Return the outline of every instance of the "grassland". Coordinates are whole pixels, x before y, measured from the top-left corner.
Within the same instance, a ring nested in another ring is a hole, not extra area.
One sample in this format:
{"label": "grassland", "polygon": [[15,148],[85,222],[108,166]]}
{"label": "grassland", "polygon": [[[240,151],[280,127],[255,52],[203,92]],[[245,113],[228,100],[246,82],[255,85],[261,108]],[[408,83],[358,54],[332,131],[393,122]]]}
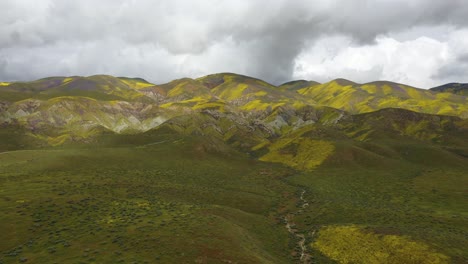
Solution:
{"label": "grassland", "polygon": [[[279,164],[258,161],[228,146],[220,147],[205,137],[183,136],[166,130],[138,135],[105,135],[92,145],[79,143],[32,150],[16,150],[0,154],[0,230],[3,238],[0,242],[0,262],[5,263],[175,263],[219,263],[231,261],[241,263],[299,263],[297,238],[287,232],[283,220],[285,215],[292,215],[295,229],[305,235],[308,252],[317,263],[402,263],[464,263],[468,257],[466,247],[468,210],[465,205],[468,167],[462,151],[412,140],[403,141],[381,140],[362,142],[351,140],[334,140],[333,147],[311,168],[297,167],[295,171]],[[302,190],[309,205],[299,210],[299,196]]]}
{"label": "grassland", "polygon": [[468,164],[466,159],[448,151],[431,146],[406,142],[387,142],[388,153],[393,153],[393,158],[383,156],[371,151],[376,147],[365,144],[357,146],[348,142],[338,142],[336,152],[317,169],[291,177],[292,183],[302,186],[307,191],[305,197],[310,204],[300,215],[296,216],[296,222],[308,236],[311,253],[319,263],[328,263],[331,259],[341,263],[442,263],[463,263],[468,259],[466,242],[468,234],[466,194]]}
{"label": "grassland", "polygon": [[251,160],[242,155],[212,154],[205,152],[199,144],[187,143],[192,139],[178,139],[176,143],[169,142],[141,147],[132,146],[112,148],[86,149],[57,148],[45,150],[15,151],[0,154],[0,232],[2,236],[0,243],[0,263],[26,262],[31,263],[183,263],[213,263],[229,261],[247,263],[291,263],[289,236],[282,223],[278,221],[278,204],[286,197],[293,194],[294,189],[280,180],[290,173],[289,169]]}

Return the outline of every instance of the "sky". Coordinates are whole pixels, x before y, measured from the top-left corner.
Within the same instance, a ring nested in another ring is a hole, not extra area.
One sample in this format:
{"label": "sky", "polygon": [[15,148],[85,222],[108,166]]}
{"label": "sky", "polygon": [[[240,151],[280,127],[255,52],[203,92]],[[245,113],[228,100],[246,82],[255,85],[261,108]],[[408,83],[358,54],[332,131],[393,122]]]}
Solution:
{"label": "sky", "polygon": [[27,81],[50,76],[64,76],[106,74],[117,76],[142,77],[154,83],[162,83],[184,77],[194,78],[218,72],[232,72],[256,77],[274,84],[300,79],[326,82],[339,77],[362,83],[378,80],[389,80],[426,89],[449,82],[468,82],[468,0],[244,0],[79,0],[0,0],[0,81]]}

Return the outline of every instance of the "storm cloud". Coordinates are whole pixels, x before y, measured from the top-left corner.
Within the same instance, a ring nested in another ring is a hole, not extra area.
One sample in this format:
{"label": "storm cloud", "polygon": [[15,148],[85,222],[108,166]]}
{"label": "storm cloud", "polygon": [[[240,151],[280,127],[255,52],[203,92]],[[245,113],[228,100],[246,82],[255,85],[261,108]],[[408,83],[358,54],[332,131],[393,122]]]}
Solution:
{"label": "storm cloud", "polygon": [[245,0],[229,1],[201,0],[197,1],[169,0],[154,1],[146,0],[2,0],[0,6],[0,81],[31,80],[48,76],[107,74],[122,76],[137,76],[159,83],[182,77],[195,77],[218,72],[233,72],[254,76],[276,84],[294,79],[311,79],[322,82],[340,77],[362,82],[384,79],[427,88],[447,82],[468,82],[466,70],[466,55],[468,51],[468,4],[463,0],[428,1],[424,0],[351,0],[287,1]]}

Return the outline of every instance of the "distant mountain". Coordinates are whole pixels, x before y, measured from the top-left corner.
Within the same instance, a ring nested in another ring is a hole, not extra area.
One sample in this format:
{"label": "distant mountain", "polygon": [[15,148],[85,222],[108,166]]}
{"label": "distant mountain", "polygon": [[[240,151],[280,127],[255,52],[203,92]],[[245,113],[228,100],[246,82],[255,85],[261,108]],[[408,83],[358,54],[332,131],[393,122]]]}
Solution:
{"label": "distant mountain", "polygon": [[319,85],[320,83],[313,81],[299,80],[295,80],[297,81],[292,81],[284,83],[277,87],[278,89],[283,91],[285,90],[296,91],[303,88],[315,85]]}
{"label": "distant mountain", "polygon": [[30,131],[30,135],[48,144],[57,145],[72,141],[85,141],[104,131],[111,131],[117,133],[141,133],[163,125],[171,127],[181,133],[209,134],[247,149],[261,149],[271,143],[271,138],[280,137],[312,124],[322,124],[328,126],[333,126],[356,114],[369,113],[388,108],[399,108],[421,113],[453,116],[463,118],[468,118],[468,98],[457,94],[424,90],[401,84],[383,81],[359,84],[343,79],[338,79],[322,84],[311,81],[299,80],[275,86],[259,79],[231,73],[218,73],[195,79],[183,78],[164,84],[152,84],[141,78],[114,77],[106,75],[98,75],[86,77],[52,77],[30,82],[2,83],[0,87],[0,124],[18,126]]}
{"label": "distant mountain", "polygon": [[1,87],[0,92],[0,100],[11,101],[18,101],[31,98],[35,99],[44,100],[64,96],[82,96],[104,101],[117,100],[136,101],[145,99],[143,94],[137,91],[138,88],[146,87],[153,85],[139,79],[123,78],[118,78],[106,75],[93,75],[95,76],[83,77],[76,76],[70,77],[51,77],[29,82],[18,82],[10,83]]}
{"label": "distant mountain", "polygon": [[429,89],[429,90],[437,92],[447,92],[456,94],[464,96],[468,96],[468,83],[449,83],[440,86]]}
{"label": "distant mountain", "polygon": [[437,93],[433,91],[415,88],[407,85],[384,81],[379,81],[362,84],[358,84],[344,79],[338,79],[322,84],[318,84],[303,88],[298,90],[299,93],[315,101],[319,104],[345,110],[354,113],[364,113],[386,108],[400,108],[425,113],[462,116],[467,119],[468,115],[468,98],[466,97],[449,93]]}

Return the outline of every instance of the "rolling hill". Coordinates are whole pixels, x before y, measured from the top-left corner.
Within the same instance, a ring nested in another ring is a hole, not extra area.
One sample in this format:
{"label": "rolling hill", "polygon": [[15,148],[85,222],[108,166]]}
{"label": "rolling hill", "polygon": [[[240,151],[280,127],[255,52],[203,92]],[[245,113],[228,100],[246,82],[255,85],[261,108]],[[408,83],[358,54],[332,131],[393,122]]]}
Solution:
{"label": "rolling hill", "polygon": [[430,89],[431,91],[440,92],[448,92],[464,96],[468,96],[468,84],[464,83],[449,83],[444,85],[436,87]]}
{"label": "rolling hill", "polygon": [[229,115],[238,122],[259,123],[271,134],[281,134],[292,129],[298,128],[309,122],[316,122],[318,112],[330,112],[330,123],[337,117],[370,112],[387,108],[400,108],[422,113],[468,117],[468,99],[464,96],[443,92],[436,92],[414,88],[410,86],[381,81],[361,85],[343,79],[339,79],[323,84],[305,81],[290,82],[276,87],[261,80],[250,77],[228,73],[219,73],[195,79],[186,78],[159,85],[152,84],[142,79],[99,75],[87,77],[53,77],[25,83],[7,83],[0,88],[0,99],[2,110],[0,117],[2,123],[16,122],[37,134],[46,131],[45,126],[58,129],[68,138],[78,131],[82,138],[87,138],[87,130],[102,127],[117,132],[141,132],[155,128],[165,121],[178,116],[208,111]]}
{"label": "rolling hill", "polygon": [[319,104],[345,110],[351,113],[363,113],[385,108],[401,108],[424,113],[460,116],[464,118],[468,118],[467,97],[444,92],[439,93],[429,90],[420,89],[405,85],[384,81],[380,81],[363,84],[357,84],[347,80],[342,79],[338,79],[327,83],[314,85],[300,89],[298,92],[306,97],[313,99]]}
{"label": "rolling hill", "polygon": [[30,82],[0,82],[0,232],[5,238],[0,241],[0,263],[116,263],[372,263],[463,263],[467,262],[468,209],[466,205],[466,188],[468,181],[468,99],[457,85],[450,84],[429,90],[383,81],[360,84],[340,78],[323,84],[312,81],[298,80],[276,86],[255,78],[231,73],[218,73],[194,79],[184,78],[161,84],[152,84],[143,79],[102,75],[46,78]]}

